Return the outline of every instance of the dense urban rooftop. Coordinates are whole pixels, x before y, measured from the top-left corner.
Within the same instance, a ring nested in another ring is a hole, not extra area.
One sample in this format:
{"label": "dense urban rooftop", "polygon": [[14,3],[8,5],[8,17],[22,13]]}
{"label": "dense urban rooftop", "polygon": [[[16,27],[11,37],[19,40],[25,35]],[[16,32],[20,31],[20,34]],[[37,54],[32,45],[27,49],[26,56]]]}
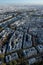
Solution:
{"label": "dense urban rooftop", "polygon": [[42,64],[43,65],[43,10],[38,9],[40,10],[36,9],[29,9],[31,10],[26,10],[28,11],[24,10],[26,11],[22,10],[10,12],[5,12],[0,14],[0,65],[32,65],[35,64],[33,65],[37,64],[36,65],[40,64],[41,65]]}

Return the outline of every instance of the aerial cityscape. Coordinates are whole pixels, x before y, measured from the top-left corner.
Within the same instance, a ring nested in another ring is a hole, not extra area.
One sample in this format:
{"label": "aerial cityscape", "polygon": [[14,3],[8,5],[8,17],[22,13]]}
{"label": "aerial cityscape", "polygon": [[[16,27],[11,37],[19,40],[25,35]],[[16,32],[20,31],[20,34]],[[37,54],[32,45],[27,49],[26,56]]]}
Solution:
{"label": "aerial cityscape", "polygon": [[43,65],[43,5],[12,5],[10,6],[11,5],[4,6],[6,5],[2,6],[0,4],[0,65]]}

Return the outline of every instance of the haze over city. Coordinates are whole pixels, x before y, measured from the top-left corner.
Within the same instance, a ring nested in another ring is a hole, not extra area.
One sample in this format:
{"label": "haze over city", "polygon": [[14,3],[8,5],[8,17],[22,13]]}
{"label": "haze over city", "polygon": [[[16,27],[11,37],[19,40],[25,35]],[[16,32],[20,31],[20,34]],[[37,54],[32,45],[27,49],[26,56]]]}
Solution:
{"label": "haze over city", "polygon": [[32,5],[30,4],[34,5],[32,4],[36,5],[38,4],[39,5],[43,5],[43,0],[0,0],[0,5],[11,4],[18,4],[16,5],[21,4],[25,4]]}

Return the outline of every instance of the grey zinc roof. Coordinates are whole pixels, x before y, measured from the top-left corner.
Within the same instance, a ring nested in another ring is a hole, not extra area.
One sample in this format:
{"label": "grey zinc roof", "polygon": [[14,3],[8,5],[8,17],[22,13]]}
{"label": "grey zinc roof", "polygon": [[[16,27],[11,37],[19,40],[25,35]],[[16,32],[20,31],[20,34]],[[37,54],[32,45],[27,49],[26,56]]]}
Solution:
{"label": "grey zinc roof", "polygon": [[37,37],[38,35],[38,42],[43,44],[43,28],[41,29],[39,29],[38,32]]}
{"label": "grey zinc roof", "polygon": [[33,47],[28,49],[27,49],[23,51],[23,52],[25,56],[26,57],[30,57],[34,55],[37,55],[37,50]]}
{"label": "grey zinc roof", "polygon": [[[23,48],[28,48],[32,46],[32,44],[31,35],[26,33],[25,36],[23,46]],[[28,40],[26,42],[26,35],[28,35]]]}
{"label": "grey zinc roof", "polygon": [[36,48],[38,49],[39,53],[43,53],[43,45],[38,45]]}
{"label": "grey zinc roof", "polygon": [[36,58],[32,58],[27,61],[29,61],[29,65],[36,63],[37,59],[36,61]]}

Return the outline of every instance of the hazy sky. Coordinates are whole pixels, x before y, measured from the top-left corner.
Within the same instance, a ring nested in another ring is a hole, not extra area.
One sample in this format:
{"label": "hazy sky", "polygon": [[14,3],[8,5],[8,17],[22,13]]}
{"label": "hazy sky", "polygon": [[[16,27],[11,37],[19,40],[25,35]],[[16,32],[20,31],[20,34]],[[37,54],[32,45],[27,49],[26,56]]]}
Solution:
{"label": "hazy sky", "polygon": [[6,4],[14,4],[12,3],[17,4],[42,4],[43,6],[43,0],[0,0],[0,4],[3,4],[1,5]]}

